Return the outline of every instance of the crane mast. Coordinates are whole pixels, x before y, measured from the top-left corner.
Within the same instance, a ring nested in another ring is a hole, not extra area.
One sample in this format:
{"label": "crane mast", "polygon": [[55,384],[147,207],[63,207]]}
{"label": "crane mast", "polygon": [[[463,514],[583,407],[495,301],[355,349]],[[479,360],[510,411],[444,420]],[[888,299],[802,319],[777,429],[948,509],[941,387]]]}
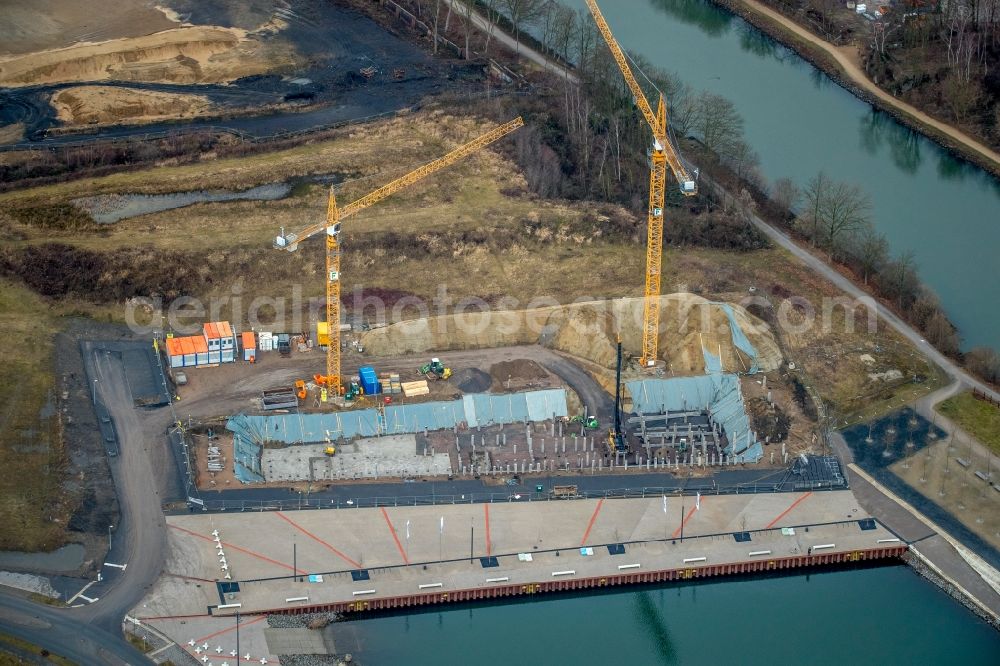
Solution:
{"label": "crane mast", "polygon": [[341,250],[339,239],[342,220],[381,201],[396,192],[461,160],[523,126],[523,119],[518,117],[457,148],[446,155],[420,167],[343,207],[338,207],[333,187],[329,191],[326,221],[313,225],[296,234],[278,235],[274,244],[276,248],[295,251],[299,243],[321,231],[325,231],[326,291],[326,311],[329,340],[327,349],[326,372],[322,382],[337,395],[342,390],[340,318],[341,310]]}
{"label": "crane mast", "polygon": [[689,174],[668,134],[665,100],[661,92],[655,113],[632,72],[624,53],[614,37],[595,0],[586,0],[589,9],[640,110],[653,134],[653,143],[650,158],[650,179],[648,209],[647,246],[641,361],[643,366],[652,366],[657,359],[659,328],[659,298],[661,291],[662,257],[666,172],[669,166],[684,196],[693,196],[697,194],[697,183]]}

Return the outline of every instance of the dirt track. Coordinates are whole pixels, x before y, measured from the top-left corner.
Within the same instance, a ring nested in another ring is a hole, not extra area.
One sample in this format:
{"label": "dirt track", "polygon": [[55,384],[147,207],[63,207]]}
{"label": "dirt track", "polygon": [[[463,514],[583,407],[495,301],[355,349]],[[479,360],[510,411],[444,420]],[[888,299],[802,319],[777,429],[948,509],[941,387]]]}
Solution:
{"label": "dirt track", "polygon": [[992,163],[994,172],[1000,168],[1000,154],[952,126],[936,119],[913,106],[892,96],[872,82],[859,67],[856,60],[786,17],[755,0],[738,0],[755,13],[762,15],[777,23],[800,38],[821,49],[834,59],[847,77],[854,83],[884,103],[910,117],[918,123],[928,126],[954,140]]}

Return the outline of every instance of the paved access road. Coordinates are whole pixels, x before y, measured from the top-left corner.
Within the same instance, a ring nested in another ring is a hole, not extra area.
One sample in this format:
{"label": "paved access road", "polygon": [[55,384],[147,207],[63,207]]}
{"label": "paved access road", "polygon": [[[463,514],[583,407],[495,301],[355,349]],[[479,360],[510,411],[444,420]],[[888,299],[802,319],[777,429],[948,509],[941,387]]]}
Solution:
{"label": "paved access road", "polygon": [[146,657],[122,638],[120,629],[116,628],[111,632],[89,623],[72,610],[54,608],[37,604],[13,594],[1,593],[0,598],[0,627],[6,633],[39,646],[81,665],[104,664],[114,665],[150,663]]}
{"label": "paved access road", "polygon": [[158,488],[160,484],[154,472],[150,447],[162,445],[164,431],[171,418],[167,410],[146,411],[135,408],[120,353],[104,351],[97,343],[83,342],[81,347],[88,376],[96,380],[95,389],[99,401],[105,405],[115,425],[119,454],[109,460],[121,508],[121,516],[114,532],[115,542],[108,560],[128,564],[125,572],[104,568],[105,580],[87,588],[86,596],[98,601],[73,608],[61,609],[39,606],[11,593],[0,592],[0,626],[5,631],[82,664],[141,664],[150,661],[123,639],[121,625],[123,618],[143,597],[160,575],[166,546],[165,524]]}

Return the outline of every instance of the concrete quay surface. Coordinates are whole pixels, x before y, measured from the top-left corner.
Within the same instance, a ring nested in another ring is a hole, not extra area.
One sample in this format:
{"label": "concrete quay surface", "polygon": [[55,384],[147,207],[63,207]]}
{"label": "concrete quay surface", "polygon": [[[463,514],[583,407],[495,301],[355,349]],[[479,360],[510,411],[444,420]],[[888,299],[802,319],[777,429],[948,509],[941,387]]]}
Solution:
{"label": "concrete quay surface", "polygon": [[[858,521],[868,518],[849,491],[702,497],[696,509],[695,498],[671,496],[664,498],[563,501],[246,513],[234,514],[193,514],[169,517],[169,552],[166,573],[135,614],[139,619],[277,611],[367,602],[356,609],[374,608],[377,599],[415,595],[438,595],[432,602],[446,600],[449,592],[506,585],[511,586],[668,570],[684,570],[794,557],[823,556],[901,547],[895,535],[879,524],[863,531]],[[215,582],[228,574],[240,589],[222,597]],[[624,553],[612,555],[606,545],[624,543]],[[750,542],[737,542],[735,532],[750,532]],[[484,567],[480,558],[497,557],[496,566]],[[355,581],[357,570],[364,570],[369,578]],[[309,574],[322,576],[322,582],[309,582]],[[713,574],[740,572],[734,567]],[[781,531],[793,526],[794,535]]]}

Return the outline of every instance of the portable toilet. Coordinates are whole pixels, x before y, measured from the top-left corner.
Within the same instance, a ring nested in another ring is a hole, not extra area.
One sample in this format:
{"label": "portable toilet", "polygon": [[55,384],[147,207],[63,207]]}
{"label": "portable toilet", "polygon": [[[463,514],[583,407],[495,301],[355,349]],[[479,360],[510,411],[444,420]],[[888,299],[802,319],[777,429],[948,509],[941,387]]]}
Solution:
{"label": "portable toilet", "polygon": [[359,368],[359,375],[361,387],[366,395],[373,395],[381,392],[381,387],[374,369],[372,366],[363,366]]}
{"label": "portable toilet", "polygon": [[243,351],[243,360],[251,363],[255,362],[256,354],[256,342],[254,332],[250,331],[246,331],[242,333],[241,340]]}

